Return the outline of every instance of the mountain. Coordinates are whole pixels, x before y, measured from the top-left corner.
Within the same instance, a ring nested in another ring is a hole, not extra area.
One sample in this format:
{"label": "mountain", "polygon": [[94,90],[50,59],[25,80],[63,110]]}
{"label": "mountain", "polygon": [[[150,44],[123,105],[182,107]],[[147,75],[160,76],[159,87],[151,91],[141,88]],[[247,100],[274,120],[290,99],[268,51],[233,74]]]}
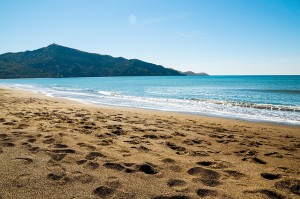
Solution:
{"label": "mountain", "polygon": [[191,71],[182,72],[178,71],[180,73],[187,76],[209,76],[209,74],[203,72],[199,73],[195,73]]}
{"label": "mountain", "polygon": [[74,77],[91,77],[114,76],[179,76],[185,75],[175,70],[162,67],[164,66],[149,63],[136,59],[126,59],[121,57],[115,58],[111,56],[85,52],[51,43],[49,46],[35,50],[15,53],[7,53],[0,55],[0,79],[15,78],[51,78]]}

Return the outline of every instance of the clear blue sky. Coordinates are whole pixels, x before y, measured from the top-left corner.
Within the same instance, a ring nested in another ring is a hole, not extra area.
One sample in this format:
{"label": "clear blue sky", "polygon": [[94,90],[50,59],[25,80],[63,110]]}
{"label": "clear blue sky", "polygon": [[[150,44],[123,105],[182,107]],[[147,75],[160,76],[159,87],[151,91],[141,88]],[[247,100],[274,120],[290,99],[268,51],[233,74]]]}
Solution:
{"label": "clear blue sky", "polygon": [[184,71],[191,70],[197,72],[206,72],[213,75],[232,74],[300,74],[300,0],[17,0],[0,0],[0,54],[7,52],[15,52],[35,49],[46,46],[54,42],[58,44],[90,52],[102,54],[108,54],[116,57],[135,58]]}

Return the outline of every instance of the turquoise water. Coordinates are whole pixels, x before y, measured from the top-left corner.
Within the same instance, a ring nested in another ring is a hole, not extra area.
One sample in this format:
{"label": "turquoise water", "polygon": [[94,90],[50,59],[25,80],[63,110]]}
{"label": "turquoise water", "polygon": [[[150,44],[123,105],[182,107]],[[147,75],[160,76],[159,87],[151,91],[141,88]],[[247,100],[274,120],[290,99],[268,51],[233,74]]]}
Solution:
{"label": "turquoise water", "polygon": [[204,76],[187,76],[183,77],[175,76],[169,77],[106,77],[84,78],[70,78],[22,79],[14,79],[0,80],[0,85],[31,90],[44,93],[50,96],[68,98],[88,103],[107,105],[132,107],[171,111],[235,118],[254,121],[274,122],[279,123],[291,124],[300,126],[300,76]]}

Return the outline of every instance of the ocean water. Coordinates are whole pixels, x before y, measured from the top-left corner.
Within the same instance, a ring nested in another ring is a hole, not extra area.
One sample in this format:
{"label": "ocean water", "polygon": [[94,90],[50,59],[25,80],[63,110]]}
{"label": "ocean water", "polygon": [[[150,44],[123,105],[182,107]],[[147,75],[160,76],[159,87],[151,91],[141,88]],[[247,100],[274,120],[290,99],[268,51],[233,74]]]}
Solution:
{"label": "ocean water", "polygon": [[119,106],[131,107],[171,111],[231,118],[254,121],[270,122],[281,123],[300,126],[300,76],[187,76],[183,77],[175,76],[170,76],[166,77],[105,77],[71,78],[20,79],[0,79],[0,85],[10,87],[30,90],[44,93],[50,96],[67,98],[93,104]]}

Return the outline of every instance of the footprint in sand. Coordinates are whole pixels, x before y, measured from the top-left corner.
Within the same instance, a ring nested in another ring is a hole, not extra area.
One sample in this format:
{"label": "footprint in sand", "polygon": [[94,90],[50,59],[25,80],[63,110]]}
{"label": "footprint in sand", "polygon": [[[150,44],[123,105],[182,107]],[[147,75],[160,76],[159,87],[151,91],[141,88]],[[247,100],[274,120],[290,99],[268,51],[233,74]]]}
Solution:
{"label": "footprint in sand", "polygon": [[192,180],[195,182],[200,182],[205,185],[208,186],[214,187],[219,185],[221,184],[219,181],[219,180],[221,176],[218,172],[212,170],[206,169],[199,167],[193,167],[187,171],[188,174],[199,177]]}
{"label": "footprint in sand", "polygon": [[176,161],[170,158],[166,158],[161,161],[164,163],[171,163],[172,164],[176,162]]}
{"label": "footprint in sand", "polygon": [[13,185],[16,187],[20,188],[25,186],[29,183],[30,179],[30,174],[24,174],[17,176],[13,181]]}
{"label": "footprint in sand", "polygon": [[252,162],[260,164],[267,164],[266,161],[263,160],[257,157],[253,157],[252,160]]}
{"label": "footprint in sand", "polygon": [[56,181],[57,180],[59,180],[63,178],[65,174],[58,173],[54,172],[56,173],[49,173],[47,176],[48,179]]}
{"label": "footprint in sand", "polygon": [[226,170],[223,172],[227,173],[230,177],[232,177],[237,180],[243,178],[241,177],[246,177],[246,175],[238,171],[232,170]]}
{"label": "footprint in sand", "polygon": [[168,165],[168,169],[175,172],[180,172],[182,171],[182,167],[181,167],[178,165],[173,165],[177,162],[176,161],[170,158],[165,158],[161,160],[163,163]]}
{"label": "footprint in sand", "polygon": [[34,161],[30,158],[15,158],[15,160],[19,161],[24,164],[30,164]]}
{"label": "footprint in sand", "polygon": [[102,158],[106,157],[106,156],[99,152],[91,152],[87,154],[85,158],[85,159],[89,160],[93,160],[97,158],[98,157],[102,157]]}
{"label": "footprint in sand", "polygon": [[34,138],[30,138],[25,141],[32,143],[33,143],[37,141],[38,140]]}
{"label": "footprint in sand", "polygon": [[116,189],[105,186],[100,186],[93,190],[94,195],[99,196],[97,197],[102,197],[102,198],[110,196],[115,193]]}
{"label": "footprint in sand", "polygon": [[180,132],[176,132],[172,134],[173,136],[186,137],[186,134]]}
{"label": "footprint in sand", "polygon": [[203,178],[195,178],[191,180],[196,183],[202,183],[204,185],[211,187],[215,187],[221,185],[221,182],[215,179]]}
{"label": "footprint in sand", "polygon": [[188,153],[185,147],[179,146],[174,143],[170,142],[166,142],[166,145],[171,149],[177,152],[176,153],[176,154],[181,155],[186,154]]}
{"label": "footprint in sand", "polygon": [[51,152],[56,153],[72,154],[76,153],[76,151],[72,149],[54,149],[56,150],[51,150]]}
{"label": "footprint in sand", "polygon": [[187,139],[183,141],[182,142],[182,143],[188,145],[192,146],[196,144],[197,145],[202,144],[204,142],[206,143],[204,144],[211,145],[211,143],[204,140],[196,139]]}
{"label": "footprint in sand", "polygon": [[127,134],[126,133],[126,132],[120,129],[116,129],[116,130],[111,131],[112,134],[118,136]]}
{"label": "footprint in sand", "polygon": [[[9,140],[10,139],[6,137],[8,137],[7,134],[0,134],[0,141],[3,142],[8,142]],[[6,146],[4,146],[6,144],[2,143],[0,144],[4,147]],[[4,145],[3,145],[3,144],[4,144]]]}
{"label": "footprint in sand", "polygon": [[68,146],[64,144],[55,144],[51,147],[56,148],[68,148]]}
{"label": "footprint in sand", "polygon": [[99,163],[95,162],[88,162],[86,165],[87,168],[91,169],[95,169],[99,168],[100,164],[99,166]]}
{"label": "footprint in sand", "polygon": [[21,145],[24,146],[31,146],[30,143],[26,142],[22,142]]}
{"label": "footprint in sand", "polygon": [[55,142],[56,140],[55,139],[51,137],[52,138],[48,138],[42,141],[44,144],[51,144]]}
{"label": "footprint in sand", "polygon": [[11,140],[11,138],[5,137],[0,140],[3,142],[10,142]]}
{"label": "footprint in sand", "polygon": [[144,138],[155,139],[159,139],[157,135],[153,134],[148,134],[141,136]]}
{"label": "footprint in sand", "polygon": [[77,145],[83,148],[85,148],[89,150],[94,150],[97,148],[94,146],[90,145],[86,143],[77,143]]}
{"label": "footprint in sand", "polygon": [[107,146],[112,144],[115,142],[111,139],[102,139],[98,144],[98,145],[103,146]]}
{"label": "footprint in sand", "polygon": [[87,161],[85,158],[84,160],[80,160],[76,161],[76,164],[79,165],[85,164]]}
{"label": "footprint in sand", "polygon": [[143,164],[141,165],[137,165],[138,172],[139,171],[149,175],[157,174],[158,172],[154,167],[153,165],[147,164]]}
{"label": "footprint in sand", "polygon": [[109,169],[111,169],[121,171],[125,169],[125,167],[118,163],[114,163],[109,162],[105,163],[104,162],[103,166]]}
{"label": "footprint in sand", "polygon": [[122,185],[122,183],[117,179],[110,179],[112,180],[108,180],[104,183],[109,187],[110,187],[114,189],[120,188]]}
{"label": "footprint in sand", "polygon": [[184,180],[178,179],[170,179],[169,181],[168,179],[167,185],[170,187],[178,187],[185,186],[187,184]]}
{"label": "footprint in sand", "polygon": [[270,153],[266,153],[263,155],[267,156],[279,158],[283,158],[283,155],[282,155],[277,152],[268,152]]}
{"label": "footprint in sand", "polygon": [[49,171],[47,175],[46,174],[46,178],[50,181],[55,184],[62,185],[64,185],[71,181],[70,177],[67,176],[67,172],[66,168],[65,168],[61,165],[54,162],[52,162],[48,168]]}
{"label": "footprint in sand", "polygon": [[54,181],[56,181],[60,180],[66,176],[66,169],[60,165],[58,164],[57,164],[53,165],[53,166],[49,168],[50,172],[49,174],[48,172],[47,179]]}
{"label": "footprint in sand", "polygon": [[181,172],[182,171],[182,167],[178,165],[171,165],[167,168],[170,170],[174,172]]}
{"label": "footprint in sand", "polygon": [[28,150],[33,153],[36,153],[40,151],[42,149],[40,147],[36,147],[29,145],[29,149]]}
{"label": "footprint in sand", "polygon": [[209,161],[202,161],[195,163],[202,166],[211,166],[215,164],[215,162]]}
{"label": "footprint in sand", "polygon": [[83,184],[87,184],[92,182],[94,179],[95,178],[91,175],[82,173],[83,172],[77,171],[76,172],[72,172],[71,177],[73,179],[76,181],[78,181]]}
{"label": "footprint in sand", "polygon": [[222,161],[199,161],[201,162],[197,162],[195,163],[201,166],[209,167],[213,169],[222,169],[227,168],[231,166],[232,166],[232,164],[228,162]]}
{"label": "footprint in sand", "polygon": [[92,176],[88,174],[82,174],[78,176],[77,179],[77,180],[83,184],[85,184],[89,183],[93,181],[93,176]]}
{"label": "footprint in sand", "polygon": [[218,192],[214,190],[206,189],[198,189],[196,192],[198,196],[203,197],[208,197],[208,196],[212,197],[216,197],[218,194]]}
{"label": "footprint in sand", "polygon": [[201,151],[203,150],[199,151],[191,151],[190,154],[191,156],[195,156],[204,157],[209,156],[209,153],[205,151]]}
{"label": "footprint in sand", "polygon": [[16,145],[14,143],[10,142],[5,142],[1,143],[1,146],[6,147],[13,147]]}
{"label": "footprint in sand", "polygon": [[57,162],[63,160],[67,154],[59,153],[52,153],[48,155],[50,156],[52,160],[57,161]]}
{"label": "footprint in sand", "polygon": [[262,178],[263,177],[264,179],[273,180],[278,179],[282,176],[280,174],[272,173],[262,173],[260,174]]}
{"label": "footprint in sand", "polygon": [[287,190],[293,193],[298,195],[299,197],[300,195],[300,180],[298,179],[285,179],[280,181],[276,183],[275,182],[275,187],[278,189]]}

